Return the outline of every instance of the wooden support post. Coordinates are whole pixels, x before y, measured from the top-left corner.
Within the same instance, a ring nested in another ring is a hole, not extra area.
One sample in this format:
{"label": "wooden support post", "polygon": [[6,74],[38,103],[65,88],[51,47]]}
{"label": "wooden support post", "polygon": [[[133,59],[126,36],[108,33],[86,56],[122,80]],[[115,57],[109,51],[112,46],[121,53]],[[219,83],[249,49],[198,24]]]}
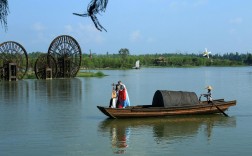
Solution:
{"label": "wooden support post", "polygon": [[9,63],[8,72],[9,76],[8,74],[9,79],[8,77],[9,81],[17,81],[18,80],[17,77],[17,67],[16,63]]}
{"label": "wooden support post", "polygon": [[45,74],[46,72],[46,79],[52,79],[52,69],[50,68],[46,68]]}

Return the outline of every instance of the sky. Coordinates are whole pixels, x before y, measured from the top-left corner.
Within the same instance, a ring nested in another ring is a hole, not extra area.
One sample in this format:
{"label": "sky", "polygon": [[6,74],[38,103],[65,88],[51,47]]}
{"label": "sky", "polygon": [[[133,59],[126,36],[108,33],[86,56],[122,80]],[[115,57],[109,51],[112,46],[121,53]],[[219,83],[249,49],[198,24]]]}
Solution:
{"label": "sky", "polygon": [[92,53],[101,54],[113,54],[118,53],[121,48],[127,48],[132,55],[148,54],[179,53],[193,53],[197,54],[202,53],[206,48],[214,54],[222,54],[234,52],[243,53],[252,53],[252,0],[109,0],[106,11],[99,14],[97,16],[102,26],[106,28],[107,32],[103,31],[98,31],[89,17],[81,17],[73,15],[72,13],[85,13],[90,0],[9,0],[8,30],[6,31],[0,25],[0,43],[8,41],[14,41],[19,43],[25,48],[28,53],[37,51],[47,53],[49,47],[52,41],[57,37],[61,35],[69,35],[76,39],[80,46],[83,53],[89,53],[90,49]]}

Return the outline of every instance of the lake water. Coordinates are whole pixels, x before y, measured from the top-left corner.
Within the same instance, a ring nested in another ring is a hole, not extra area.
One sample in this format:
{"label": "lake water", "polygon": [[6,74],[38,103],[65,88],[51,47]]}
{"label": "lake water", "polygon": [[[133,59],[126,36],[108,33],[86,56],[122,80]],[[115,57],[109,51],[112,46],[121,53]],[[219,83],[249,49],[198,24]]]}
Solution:
{"label": "lake water", "polygon": [[[143,68],[139,70],[107,70],[101,71],[109,76],[101,78],[81,78],[65,79],[43,80],[23,80],[16,82],[0,82],[0,156],[73,156],[96,155],[109,156],[115,154],[119,154],[139,156],[168,155],[191,155],[198,156],[207,155],[211,156],[216,155],[224,156],[241,155],[252,155],[252,137],[252,67],[203,67],[201,68]],[[171,90],[194,91],[198,95],[207,91],[204,89],[208,84],[213,87],[213,98],[225,98],[225,100],[237,100],[237,106],[232,107],[226,112],[230,117],[226,117],[221,114],[217,115],[205,115],[181,117],[154,118],[142,119],[109,119],[96,108],[97,105],[107,106],[111,97],[112,83],[116,83],[120,79],[127,87],[129,94],[131,105],[151,104],[153,96],[156,90]]]}

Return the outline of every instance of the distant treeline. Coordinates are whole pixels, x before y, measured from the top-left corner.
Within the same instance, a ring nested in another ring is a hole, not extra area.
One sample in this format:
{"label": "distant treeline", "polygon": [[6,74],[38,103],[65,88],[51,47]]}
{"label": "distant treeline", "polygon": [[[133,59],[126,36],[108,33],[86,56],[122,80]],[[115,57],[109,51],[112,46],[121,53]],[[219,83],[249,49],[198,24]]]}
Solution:
{"label": "distant treeline", "polygon": [[[252,65],[252,53],[242,54],[237,53],[239,52],[233,53],[228,53],[221,55],[218,54],[212,55],[208,58],[201,55],[203,54],[190,54],[172,53],[156,54],[134,55],[130,55],[128,49],[121,49],[118,54],[106,54],[100,55],[102,54],[82,54],[82,59],[81,68],[90,69],[104,68],[121,69],[125,69],[132,68],[137,60],[140,60],[140,66],[151,67],[151,66],[170,67],[184,67],[207,66],[243,66]],[[28,54],[29,56],[29,66],[33,69],[35,62],[39,55],[44,54],[40,52],[33,52]]]}

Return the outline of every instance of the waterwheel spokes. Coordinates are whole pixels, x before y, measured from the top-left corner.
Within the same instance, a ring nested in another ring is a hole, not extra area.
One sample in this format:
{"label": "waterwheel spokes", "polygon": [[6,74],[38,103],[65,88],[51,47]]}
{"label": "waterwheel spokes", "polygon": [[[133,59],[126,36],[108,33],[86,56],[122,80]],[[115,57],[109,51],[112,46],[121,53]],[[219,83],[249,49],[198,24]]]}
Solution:
{"label": "waterwheel spokes", "polygon": [[56,78],[57,76],[57,65],[56,61],[53,56],[46,54],[42,54],[44,55],[39,56],[35,63],[34,69],[36,77],[38,78],[36,79],[41,79]]}
{"label": "waterwheel spokes", "polygon": [[61,35],[63,36],[59,36],[53,40],[49,47],[48,52],[48,54],[54,57],[56,61],[58,69],[58,72],[57,77],[60,78],[64,78],[75,77],[77,73],[79,70],[81,63],[81,49],[78,43],[73,37],[66,35]]}
{"label": "waterwheel spokes", "polygon": [[0,65],[1,69],[0,76],[2,80],[9,80],[9,82],[12,78],[21,80],[25,75],[27,71],[28,67],[28,56],[26,51],[22,45],[16,42],[12,41],[8,41],[1,44],[0,45]]}

